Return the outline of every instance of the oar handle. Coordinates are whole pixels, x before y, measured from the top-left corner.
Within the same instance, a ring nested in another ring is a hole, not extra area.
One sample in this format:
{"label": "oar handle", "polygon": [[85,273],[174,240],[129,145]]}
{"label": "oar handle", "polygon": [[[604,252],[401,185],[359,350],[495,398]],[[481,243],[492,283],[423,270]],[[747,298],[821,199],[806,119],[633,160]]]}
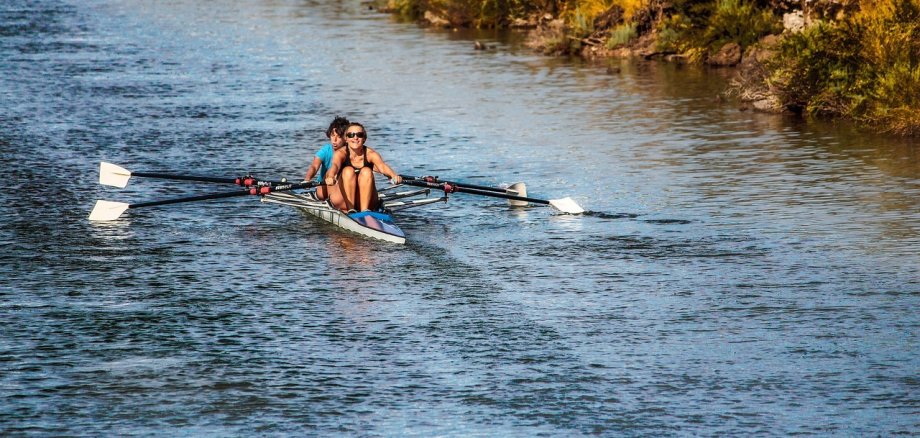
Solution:
{"label": "oar handle", "polygon": [[447,193],[454,193],[456,192],[474,194],[484,196],[543,204],[551,204],[547,200],[518,196],[499,192],[492,190],[485,190],[463,185],[456,185],[446,182],[429,182],[421,180],[409,179],[403,179],[402,184],[424,187],[441,189]]}

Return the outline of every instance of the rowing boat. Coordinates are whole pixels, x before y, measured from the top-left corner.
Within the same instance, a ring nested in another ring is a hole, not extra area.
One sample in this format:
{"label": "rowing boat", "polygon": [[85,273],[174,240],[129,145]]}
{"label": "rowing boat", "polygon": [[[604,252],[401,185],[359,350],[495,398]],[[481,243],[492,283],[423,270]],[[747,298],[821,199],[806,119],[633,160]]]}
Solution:
{"label": "rowing boat", "polygon": [[352,213],[345,213],[331,206],[327,201],[317,200],[312,191],[300,193],[288,192],[277,192],[261,197],[263,202],[292,206],[322,220],[345,230],[367,237],[399,244],[404,244],[406,239],[405,233],[395,224],[392,212],[405,208],[414,207],[447,200],[446,197],[438,198],[426,198],[400,201],[396,200],[421,195],[428,195],[430,190],[417,190],[405,192],[392,192],[400,186],[392,186],[378,192],[383,205],[382,211],[371,211]]}
{"label": "rowing boat", "polygon": [[[344,213],[315,197],[315,187],[319,184],[316,180],[291,183],[285,181],[259,180],[250,175],[232,178],[225,178],[153,172],[132,172],[120,166],[103,162],[100,166],[100,184],[124,188],[132,176],[171,180],[230,184],[243,187],[236,190],[131,204],[127,203],[98,200],[89,216],[90,221],[110,221],[118,219],[126,210],[251,195],[259,196],[263,202],[293,206],[309,214],[343,229],[367,237],[399,244],[405,243],[405,233],[396,225],[392,215],[395,211],[446,201],[450,193],[461,193],[505,199],[513,206],[525,206],[531,204],[547,205],[565,214],[580,214],[585,212],[572,198],[553,199],[549,200],[527,197],[525,184],[519,183],[506,187],[491,187],[441,180],[434,176],[419,177],[400,175],[401,184],[393,185],[378,191],[378,197],[381,202],[380,211],[353,213]],[[429,197],[431,190],[443,190],[442,197]]]}

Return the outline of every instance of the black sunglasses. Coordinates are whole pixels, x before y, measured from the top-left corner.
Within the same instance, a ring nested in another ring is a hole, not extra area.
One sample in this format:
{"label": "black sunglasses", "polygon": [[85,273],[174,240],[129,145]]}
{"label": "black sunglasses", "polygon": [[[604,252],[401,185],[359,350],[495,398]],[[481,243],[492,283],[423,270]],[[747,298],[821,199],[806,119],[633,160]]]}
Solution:
{"label": "black sunglasses", "polygon": [[346,139],[347,138],[356,138],[354,137],[365,139],[367,136],[365,132],[349,132],[345,134]]}

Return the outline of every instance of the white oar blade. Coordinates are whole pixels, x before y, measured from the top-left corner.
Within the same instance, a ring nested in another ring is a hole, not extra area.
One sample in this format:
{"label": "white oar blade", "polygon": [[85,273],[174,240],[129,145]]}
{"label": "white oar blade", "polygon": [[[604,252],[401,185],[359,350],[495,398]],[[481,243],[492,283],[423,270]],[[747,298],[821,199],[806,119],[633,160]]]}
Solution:
{"label": "white oar blade", "polygon": [[89,217],[89,220],[94,221],[110,221],[119,218],[123,212],[129,208],[129,204],[125,203],[100,200],[98,200],[95,205]]}
{"label": "white oar blade", "polygon": [[549,203],[551,206],[562,212],[570,214],[580,214],[586,211],[575,202],[575,201],[568,197],[562,199],[550,200]]}
{"label": "white oar blade", "polygon": [[130,171],[114,164],[105,162],[100,162],[100,171],[99,180],[100,184],[119,187],[121,188],[125,188],[131,175]]}
{"label": "white oar blade", "polygon": [[[526,184],[522,182],[518,182],[511,185],[506,189],[506,193],[512,195],[523,197],[527,196]],[[528,205],[528,201],[513,200],[509,199],[508,202],[510,206],[523,207]]]}

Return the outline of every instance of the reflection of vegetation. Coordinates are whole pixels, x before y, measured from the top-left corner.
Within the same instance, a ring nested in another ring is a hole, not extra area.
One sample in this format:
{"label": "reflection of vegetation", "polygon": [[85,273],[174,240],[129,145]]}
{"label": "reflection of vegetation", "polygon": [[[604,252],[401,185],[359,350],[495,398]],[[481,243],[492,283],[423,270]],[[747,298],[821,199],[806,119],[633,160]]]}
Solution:
{"label": "reflection of vegetation", "polygon": [[770,64],[771,74],[768,79],[771,90],[786,107],[803,111],[809,114],[822,114],[848,117],[903,134],[920,134],[920,0],[879,0],[838,22],[819,24],[784,40],[777,55]]}
{"label": "reflection of vegetation", "polygon": [[584,53],[603,55],[603,51],[632,46],[633,51],[645,53],[675,53],[692,62],[711,60],[726,44],[733,43],[743,51],[756,45],[764,36],[783,33],[782,14],[808,4],[808,10],[804,11],[805,31],[798,33],[785,33],[774,60],[758,70],[760,74],[745,86],[758,88],[741,93],[773,98],[777,106],[810,114],[842,116],[897,132],[920,135],[920,0],[699,0],[376,0],[387,3],[387,9],[408,18],[445,26],[486,28],[520,26],[533,27],[531,45],[549,54]]}

